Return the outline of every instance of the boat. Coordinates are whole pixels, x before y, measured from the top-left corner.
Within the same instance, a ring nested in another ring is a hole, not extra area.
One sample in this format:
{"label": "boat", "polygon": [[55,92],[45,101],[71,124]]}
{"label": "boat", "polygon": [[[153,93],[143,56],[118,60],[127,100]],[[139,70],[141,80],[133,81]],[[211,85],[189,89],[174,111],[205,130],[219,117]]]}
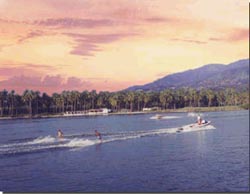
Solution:
{"label": "boat", "polygon": [[207,121],[206,123],[200,124],[196,123],[189,125],[191,124],[187,125],[186,125],[177,129],[176,132],[181,132],[194,131],[198,131],[204,129],[206,129],[206,125],[207,126],[211,124],[211,121]]}

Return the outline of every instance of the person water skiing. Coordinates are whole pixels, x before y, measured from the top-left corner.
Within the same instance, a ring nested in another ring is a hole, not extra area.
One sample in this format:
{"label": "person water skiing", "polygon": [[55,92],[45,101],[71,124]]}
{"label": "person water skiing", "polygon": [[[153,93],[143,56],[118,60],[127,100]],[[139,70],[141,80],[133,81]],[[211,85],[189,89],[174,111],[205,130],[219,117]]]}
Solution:
{"label": "person water skiing", "polygon": [[63,133],[60,128],[59,130],[58,128],[57,134],[58,138],[63,138]]}
{"label": "person water skiing", "polygon": [[96,130],[95,129],[95,134],[98,139],[101,140],[102,140],[102,137],[100,133]]}
{"label": "person water skiing", "polygon": [[201,118],[200,115],[198,115],[197,120],[198,125],[204,124],[208,123],[208,121],[204,119]]}

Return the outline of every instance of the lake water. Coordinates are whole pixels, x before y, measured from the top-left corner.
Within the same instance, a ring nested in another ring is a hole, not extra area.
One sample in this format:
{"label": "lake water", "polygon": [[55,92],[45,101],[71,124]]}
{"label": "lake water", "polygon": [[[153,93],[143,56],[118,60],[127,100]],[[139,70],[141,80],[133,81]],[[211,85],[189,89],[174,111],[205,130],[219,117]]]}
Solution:
{"label": "lake water", "polygon": [[[230,111],[228,112],[210,112],[202,113],[203,117],[213,123],[196,131],[186,132],[175,132],[178,128],[193,123],[196,119],[196,114],[178,113],[164,113],[162,119],[153,119],[154,114],[97,116],[83,117],[36,119],[0,120],[0,191],[9,192],[242,192],[249,191],[249,111]],[[94,135],[95,128],[102,133],[103,140],[102,144]],[[56,133],[59,128],[64,132],[65,138],[61,139],[56,138]]]}

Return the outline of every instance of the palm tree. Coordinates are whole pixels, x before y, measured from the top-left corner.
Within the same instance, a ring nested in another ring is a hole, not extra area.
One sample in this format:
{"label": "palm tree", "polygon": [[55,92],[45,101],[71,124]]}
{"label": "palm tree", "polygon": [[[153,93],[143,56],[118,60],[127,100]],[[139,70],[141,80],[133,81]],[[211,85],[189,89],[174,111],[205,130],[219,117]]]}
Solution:
{"label": "palm tree", "polygon": [[149,102],[150,102],[152,95],[152,93],[150,92],[146,92],[145,94],[144,92],[143,99],[144,107],[142,108],[146,108],[146,107],[148,103]]}
{"label": "palm tree", "polygon": [[187,90],[187,94],[189,102],[188,105],[189,107],[193,107],[195,102],[196,90],[192,88],[188,88]]}
{"label": "palm tree", "polygon": [[248,104],[249,107],[249,89],[248,91],[244,91],[239,94],[238,97],[238,103],[242,105]]}
{"label": "palm tree", "polygon": [[100,92],[97,96],[97,102],[96,102],[98,107],[108,107],[109,101],[109,99],[110,93],[105,91],[106,92]]}
{"label": "palm tree", "polygon": [[65,107],[64,106],[64,100],[65,100],[63,95],[61,94],[59,94],[59,99],[58,100],[60,103],[59,102],[60,106],[60,112],[64,112]]}
{"label": "palm tree", "polygon": [[3,91],[0,91],[0,112],[1,118],[3,115],[3,106],[4,98]]}
{"label": "palm tree", "polygon": [[195,98],[196,96],[196,102],[198,107],[202,106],[201,105],[202,95],[201,91],[197,91]]}
{"label": "palm tree", "polygon": [[118,95],[116,93],[112,93],[109,97],[109,103],[110,103],[113,110],[117,110],[118,100]]}
{"label": "palm tree", "polygon": [[208,100],[208,106],[209,108],[212,104],[212,99],[214,98],[214,94],[212,90],[210,89],[209,88],[206,92],[206,93]]}
{"label": "palm tree", "polygon": [[40,100],[40,91],[35,91],[34,94],[34,98],[36,101],[36,113],[38,114],[39,113],[38,109],[38,105]]}
{"label": "palm tree", "polygon": [[167,100],[169,108],[173,108],[173,107],[174,101],[173,103],[174,99],[174,95],[172,91],[170,90],[168,90],[167,93]]}
{"label": "palm tree", "polygon": [[168,106],[173,104],[173,98],[174,100],[172,92],[168,89],[165,90],[161,92],[160,93],[160,98],[159,96],[160,101],[162,104],[164,109],[168,108],[170,107]]}
{"label": "palm tree", "polygon": [[172,92],[173,97],[172,102],[173,109],[176,109],[177,99],[176,91],[174,89]]}
{"label": "palm tree", "polygon": [[20,95],[16,94],[14,98],[14,104],[15,114],[16,116],[24,111],[22,111],[22,106],[24,105],[24,101],[23,103],[22,98]]}
{"label": "palm tree", "polygon": [[50,111],[51,104],[53,104],[53,99],[45,93],[43,93],[41,99],[42,108],[43,112],[49,113]]}
{"label": "palm tree", "polygon": [[80,103],[82,107],[83,105],[83,109],[86,110],[87,106],[87,100],[89,95],[87,90],[83,91],[80,95]]}
{"label": "palm tree", "polygon": [[176,104],[177,108],[183,108],[185,106],[184,102],[185,102],[184,98],[185,94],[184,95],[185,92],[182,88],[180,89],[178,89],[175,94],[176,95],[175,100],[176,98]]}
{"label": "palm tree", "polygon": [[52,96],[53,102],[55,109],[55,113],[59,112],[57,111],[60,107],[61,104],[60,95],[56,93],[53,93]]}
{"label": "palm tree", "polygon": [[14,105],[15,101],[15,92],[13,89],[8,95],[9,109],[9,115],[13,116],[14,114],[14,109],[15,103]]}
{"label": "palm tree", "polygon": [[157,107],[161,105],[160,100],[160,93],[158,92],[150,92],[151,98],[150,99],[149,106],[151,107],[155,107],[156,106]]}
{"label": "palm tree", "polygon": [[0,102],[1,116],[3,116],[6,102],[7,102],[8,91],[4,89],[4,90],[0,92]]}
{"label": "palm tree", "polygon": [[91,100],[92,109],[96,108],[95,107],[95,102],[97,95],[96,90],[92,90],[89,94],[89,97]]}
{"label": "palm tree", "polygon": [[77,91],[71,91],[71,95],[70,100],[72,103],[73,111],[76,111],[77,109],[78,101],[79,103],[80,93]]}
{"label": "palm tree", "polygon": [[189,106],[190,102],[190,96],[188,92],[188,89],[184,88],[183,91],[183,96],[184,94],[183,98],[184,102],[184,107],[185,107]]}
{"label": "palm tree", "polygon": [[204,88],[203,87],[200,91],[201,100],[200,101],[201,104],[200,105],[204,107],[204,106],[208,106],[208,105],[207,90]]}
{"label": "palm tree", "polygon": [[167,100],[166,97],[165,91],[161,91],[160,94],[159,98],[161,105],[162,103],[162,108],[166,109]]}
{"label": "palm tree", "polygon": [[143,101],[143,91],[141,90],[135,92],[135,97],[137,101],[137,110],[140,111],[141,110],[141,106],[140,106]]}
{"label": "palm tree", "polygon": [[226,103],[228,105],[234,105],[235,99],[235,93],[236,93],[235,89],[231,88],[227,88],[225,91]]}
{"label": "palm tree", "polygon": [[63,91],[62,95],[66,102],[66,109],[67,111],[71,110],[69,111],[74,111],[74,102],[75,98],[73,92],[74,91]]}
{"label": "palm tree", "polygon": [[117,93],[118,97],[118,102],[117,109],[120,110],[123,108],[126,108],[126,104],[125,99],[126,93],[123,91],[121,91]]}
{"label": "palm tree", "polygon": [[133,110],[133,106],[135,98],[135,96],[134,92],[130,91],[128,92],[127,93],[126,98],[128,103],[130,104],[130,112],[134,111]]}
{"label": "palm tree", "polygon": [[66,109],[66,111],[68,111],[69,103],[69,91],[65,91],[65,89],[61,94],[61,95],[63,99],[64,104],[65,107],[65,103],[66,101],[66,106],[65,108],[64,106],[64,110]]}
{"label": "palm tree", "polygon": [[35,95],[34,91],[30,90],[25,90],[23,94],[22,99],[24,102],[28,104],[28,110],[30,117],[32,114],[32,102],[35,97]]}

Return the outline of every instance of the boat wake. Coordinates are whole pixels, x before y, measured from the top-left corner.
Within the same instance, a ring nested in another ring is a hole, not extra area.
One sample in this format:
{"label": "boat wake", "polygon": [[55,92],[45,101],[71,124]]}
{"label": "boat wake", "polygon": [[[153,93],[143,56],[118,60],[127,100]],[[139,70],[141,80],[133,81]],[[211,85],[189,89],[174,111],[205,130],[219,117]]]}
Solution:
{"label": "boat wake", "polygon": [[182,118],[178,116],[153,116],[149,118],[152,119],[158,119],[156,120],[163,119],[173,119]]}
{"label": "boat wake", "polygon": [[103,140],[96,139],[95,134],[80,134],[68,135],[63,138],[58,138],[50,136],[40,137],[35,138],[26,140],[20,139],[19,142],[12,143],[6,144],[0,144],[0,155],[13,155],[22,154],[51,151],[61,149],[68,149],[70,150],[78,148],[82,148],[102,143],[107,143],[115,141],[121,141],[145,137],[158,136],[162,135],[182,133],[198,131],[213,129],[215,129],[215,127],[211,125],[199,126],[192,124],[187,125],[175,128],[168,128],[143,131],[128,132],[108,133],[102,133]]}
{"label": "boat wake", "polygon": [[195,117],[199,116],[203,117],[204,115],[201,113],[190,112],[186,115],[189,117]]}

